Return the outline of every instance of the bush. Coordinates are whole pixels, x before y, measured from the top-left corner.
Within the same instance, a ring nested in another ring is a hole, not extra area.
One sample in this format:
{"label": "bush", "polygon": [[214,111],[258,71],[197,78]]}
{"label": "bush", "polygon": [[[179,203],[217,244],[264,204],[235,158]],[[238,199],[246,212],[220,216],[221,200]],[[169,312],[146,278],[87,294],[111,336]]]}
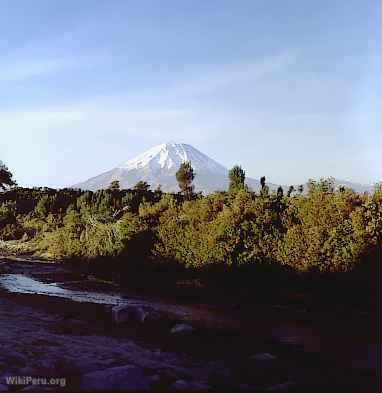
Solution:
{"label": "bush", "polygon": [[73,259],[94,260],[98,258],[118,258],[124,262],[135,265],[144,260],[151,263],[163,261],[175,262],[179,266],[197,269],[213,266],[221,266],[227,268],[261,265],[283,266],[299,271],[340,272],[352,270],[361,263],[367,255],[374,255],[382,246],[382,186],[377,187],[372,195],[360,195],[348,189],[335,190],[332,179],[309,183],[307,193],[285,194],[280,190],[276,193],[270,193],[265,185],[259,195],[244,188],[239,189],[232,193],[218,192],[204,197],[200,195],[190,200],[184,200],[179,194],[166,194],[158,191],[152,192],[146,187],[137,187],[132,190],[104,190],[93,193],[76,190],[26,189],[16,189],[0,194],[0,240],[20,239],[24,234],[38,245],[40,254],[59,259]]}

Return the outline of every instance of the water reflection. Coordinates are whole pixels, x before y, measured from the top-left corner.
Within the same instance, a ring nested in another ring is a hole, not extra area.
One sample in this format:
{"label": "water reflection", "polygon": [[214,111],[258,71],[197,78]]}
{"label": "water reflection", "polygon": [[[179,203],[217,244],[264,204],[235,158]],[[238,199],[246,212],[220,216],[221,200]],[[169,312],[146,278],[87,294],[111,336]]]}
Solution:
{"label": "water reflection", "polygon": [[74,290],[61,287],[56,283],[45,283],[21,274],[4,274],[0,276],[0,286],[9,292],[23,294],[32,294],[52,296],[69,299],[78,302],[87,302],[108,305],[117,305],[124,304],[135,305],[149,308],[153,310],[165,312],[183,318],[200,316],[201,311],[185,306],[136,298],[129,297],[116,293],[107,293],[82,290]]}
{"label": "water reflection", "polygon": [[89,302],[101,304],[115,305],[128,302],[128,300],[118,295],[112,295],[103,293],[84,291],[77,291],[63,288],[54,283],[44,283],[21,274],[5,274],[0,276],[0,286],[9,292],[27,294],[35,294],[60,297],[79,302]]}

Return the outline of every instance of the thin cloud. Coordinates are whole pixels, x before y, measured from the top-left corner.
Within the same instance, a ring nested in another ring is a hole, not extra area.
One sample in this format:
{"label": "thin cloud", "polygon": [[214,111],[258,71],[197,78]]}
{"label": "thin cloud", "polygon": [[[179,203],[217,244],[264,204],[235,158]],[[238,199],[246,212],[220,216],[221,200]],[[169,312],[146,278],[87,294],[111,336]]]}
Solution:
{"label": "thin cloud", "polygon": [[[278,71],[289,64],[296,58],[297,52],[293,50],[278,53],[270,57],[207,69],[185,84],[181,82],[169,89],[160,88],[151,90],[150,94],[131,92],[127,95],[119,97],[91,97],[87,100],[71,103],[22,108],[0,112],[0,129],[19,134],[32,133],[41,135],[62,134],[60,133],[80,135],[111,134],[139,137],[149,141],[176,139],[180,134],[187,135],[190,141],[198,142],[212,140],[220,135],[224,129],[224,124],[227,120],[227,115],[215,110],[210,106],[206,107],[196,104],[192,106],[176,99],[181,95],[186,96],[212,92],[227,85],[244,81],[255,80]],[[48,62],[37,63],[32,67],[26,66],[12,72],[8,72],[7,79],[19,80],[37,75],[45,75],[69,67],[73,66],[72,62]],[[161,102],[153,101],[151,97],[160,98]],[[2,67],[0,63],[0,76]]]}
{"label": "thin cloud", "polygon": [[224,88],[232,84],[258,80],[259,79],[280,70],[294,62],[297,58],[298,54],[298,50],[293,49],[289,50],[285,50],[271,56],[238,62],[237,64],[222,65],[205,70],[198,75],[190,78],[186,83],[178,83],[169,89],[168,93],[171,95],[180,95],[185,96],[212,93],[217,90]]}
{"label": "thin cloud", "polygon": [[20,59],[16,61],[4,63],[0,62],[0,83],[19,82],[25,81],[34,78],[48,76],[63,70],[66,70],[78,67],[83,64],[78,59],[75,61],[66,59],[55,58],[51,59],[31,60]]}
{"label": "thin cloud", "polygon": [[[166,140],[176,138],[180,131],[191,135],[194,141],[199,139],[206,140],[218,131],[220,124],[215,119],[200,112],[197,108],[184,110],[173,110],[165,108],[149,108],[133,107],[129,109],[121,105],[107,104],[103,102],[97,102],[90,104],[78,103],[74,105],[49,107],[31,108],[23,110],[0,111],[0,130],[7,130],[15,135],[25,134],[45,136],[56,135],[76,135],[77,141],[83,138],[87,142],[90,135],[107,135],[140,137],[147,140],[162,139]],[[198,123],[204,123],[203,128],[208,128],[209,132],[208,136],[202,132],[196,133],[193,126]],[[70,144],[71,138],[64,138]]]}

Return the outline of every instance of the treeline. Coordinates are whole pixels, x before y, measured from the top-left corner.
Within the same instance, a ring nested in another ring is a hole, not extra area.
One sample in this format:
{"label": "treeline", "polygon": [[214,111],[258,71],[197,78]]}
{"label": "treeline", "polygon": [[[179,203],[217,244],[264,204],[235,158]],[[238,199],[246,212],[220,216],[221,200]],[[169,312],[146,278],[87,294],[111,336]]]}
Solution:
{"label": "treeline", "polygon": [[45,188],[12,188],[0,194],[0,240],[18,240],[30,245],[38,255],[59,260],[81,260],[90,262],[102,258],[119,260],[126,265],[154,264],[169,263],[188,268],[200,268],[213,267],[228,269],[245,266],[260,265],[284,266],[299,271],[337,272],[348,271],[378,256],[382,245],[382,186],[376,186],[372,194],[359,194],[344,188],[335,189],[332,179],[324,179],[318,182],[310,181],[306,190],[295,191],[291,186],[286,192],[281,188],[271,193],[266,184],[265,178],[261,178],[261,190],[255,193],[245,186],[245,173],[239,166],[230,170],[230,186],[228,192],[218,192],[205,196],[193,192],[192,181],[195,176],[190,165],[182,167],[177,176],[181,191],[177,194],[164,193],[158,188],[154,192],[146,182],[140,182],[132,189],[120,190],[118,182],[113,182],[109,189],[95,192],[70,189],[56,190]]}

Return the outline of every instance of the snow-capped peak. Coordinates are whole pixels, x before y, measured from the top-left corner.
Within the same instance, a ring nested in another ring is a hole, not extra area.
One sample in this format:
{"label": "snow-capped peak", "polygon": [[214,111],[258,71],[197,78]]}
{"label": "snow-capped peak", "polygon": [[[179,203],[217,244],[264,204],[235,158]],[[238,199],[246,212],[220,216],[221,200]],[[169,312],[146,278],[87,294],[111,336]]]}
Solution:
{"label": "snow-capped peak", "polygon": [[218,163],[191,146],[187,144],[168,142],[153,147],[134,158],[126,162],[119,165],[118,168],[126,170],[137,170],[146,168],[157,171],[166,171],[169,175],[176,172],[182,162],[190,161],[196,173],[205,173],[226,174],[227,169]]}

